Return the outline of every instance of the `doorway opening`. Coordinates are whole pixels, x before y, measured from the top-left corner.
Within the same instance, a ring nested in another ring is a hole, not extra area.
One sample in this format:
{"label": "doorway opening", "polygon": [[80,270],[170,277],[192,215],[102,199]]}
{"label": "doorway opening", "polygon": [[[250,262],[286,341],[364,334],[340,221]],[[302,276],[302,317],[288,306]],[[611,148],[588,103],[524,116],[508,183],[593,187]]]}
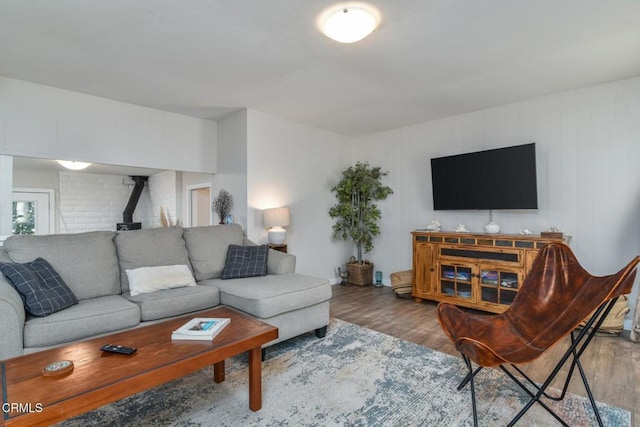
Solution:
{"label": "doorway opening", "polygon": [[211,194],[211,184],[209,183],[200,184],[190,185],[186,187],[187,197],[187,213],[186,217],[187,223],[186,225],[192,227],[213,225],[213,216]]}

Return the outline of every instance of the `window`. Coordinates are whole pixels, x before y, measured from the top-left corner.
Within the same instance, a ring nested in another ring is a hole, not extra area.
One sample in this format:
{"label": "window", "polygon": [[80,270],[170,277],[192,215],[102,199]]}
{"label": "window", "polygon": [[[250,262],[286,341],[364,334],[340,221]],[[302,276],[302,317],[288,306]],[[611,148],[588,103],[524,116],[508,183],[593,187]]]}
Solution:
{"label": "window", "polygon": [[54,203],[53,190],[43,189],[20,189],[16,188],[13,192],[12,221],[12,234],[49,234],[54,232],[53,216],[54,210],[53,205]]}

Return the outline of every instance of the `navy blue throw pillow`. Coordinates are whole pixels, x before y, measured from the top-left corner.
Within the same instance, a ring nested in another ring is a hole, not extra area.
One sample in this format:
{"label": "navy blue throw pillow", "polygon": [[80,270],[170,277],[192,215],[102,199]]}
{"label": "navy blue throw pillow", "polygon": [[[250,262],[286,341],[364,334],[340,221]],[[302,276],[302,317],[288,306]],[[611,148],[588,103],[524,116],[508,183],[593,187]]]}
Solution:
{"label": "navy blue throw pillow", "polygon": [[24,264],[16,263],[0,263],[0,270],[7,280],[19,293],[28,312],[34,316],[43,317],[71,306],[78,303],[77,298],[59,275],[47,261],[41,258]]}
{"label": "navy blue throw pillow", "polygon": [[222,279],[229,279],[262,276],[267,275],[267,261],[269,248],[267,244],[258,246],[251,246],[229,245],[225,265],[222,274]]}

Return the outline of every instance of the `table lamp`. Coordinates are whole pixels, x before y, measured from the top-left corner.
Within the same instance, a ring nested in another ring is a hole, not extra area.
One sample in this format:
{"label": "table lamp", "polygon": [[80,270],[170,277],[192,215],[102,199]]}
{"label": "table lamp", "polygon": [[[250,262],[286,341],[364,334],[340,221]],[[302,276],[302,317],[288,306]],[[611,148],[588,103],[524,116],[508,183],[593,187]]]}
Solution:
{"label": "table lamp", "polygon": [[263,211],[263,218],[264,226],[268,231],[268,237],[269,243],[278,245],[284,243],[286,238],[286,232],[283,227],[285,227],[289,225],[290,218],[289,209],[288,207],[277,208],[267,209]]}

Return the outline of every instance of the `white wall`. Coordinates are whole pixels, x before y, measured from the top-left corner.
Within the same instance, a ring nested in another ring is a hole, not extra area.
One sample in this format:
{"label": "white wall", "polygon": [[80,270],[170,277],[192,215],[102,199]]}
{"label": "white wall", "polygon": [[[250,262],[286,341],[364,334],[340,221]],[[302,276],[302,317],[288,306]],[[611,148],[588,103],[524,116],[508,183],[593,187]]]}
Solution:
{"label": "white wall", "polygon": [[289,121],[254,110],[248,110],[247,131],[247,177],[248,209],[247,236],[258,243],[268,242],[266,231],[263,227],[262,210],[267,208],[289,206],[291,215],[291,224],[287,229],[288,252],[297,256],[297,272],[327,278],[335,281],[334,269],[341,265],[347,260],[351,251],[349,246],[343,242],[334,242],[330,239],[332,222],[328,215],[328,210],[336,201],[330,189],[336,184],[342,170],[351,163],[351,139],[337,134]]}
{"label": "white wall", "polygon": [[87,161],[107,164],[212,173],[217,171],[217,122],[198,119],[181,115],[27,82],[0,76],[0,154],[6,154],[46,158]]}
{"label": "white wall", "polygon": [[[393,271],[411,268],[411,230],[426,227],[433,218],[440,220],[444,229],[451,230],[461,221],[472,231],[481,231],[490,218],[487,211],[455,212],[433,211],[429,159],[433,157],[536,141],[537,157],[539,209],[535,211],[494,211],[494,220],[501,225],[501,232],[516,233],[523,227],[537,233],[552,225],[562,228],[565,233],[572,236],[571,245],[582,264],[594,275],[614,273],[640,252],[640,77],[627,80],[561,93],[358,138],[354,145],[354,160],[367,160],[390,171],[386,181],[396,192],[380,205],[382,212],[382,233],[376,241],[376,247],[369,257],[387,275]],[[633,307],[625,323],[626,330],[631,326]],[[630,300],[635,305],[638,283]]]}
{"label": "white wall", "polygon": [[[225,189],[232,195],[234,203],[231,212],[234,217],[234,222],[241,225],[246,231],[247,219],[247,109],[225,115],[218,123],[218,173],[214,175],[212,190],[212,199],[216,198],[221,189]],[[218,223],[219,217],[214,213],[214,223]]]}

